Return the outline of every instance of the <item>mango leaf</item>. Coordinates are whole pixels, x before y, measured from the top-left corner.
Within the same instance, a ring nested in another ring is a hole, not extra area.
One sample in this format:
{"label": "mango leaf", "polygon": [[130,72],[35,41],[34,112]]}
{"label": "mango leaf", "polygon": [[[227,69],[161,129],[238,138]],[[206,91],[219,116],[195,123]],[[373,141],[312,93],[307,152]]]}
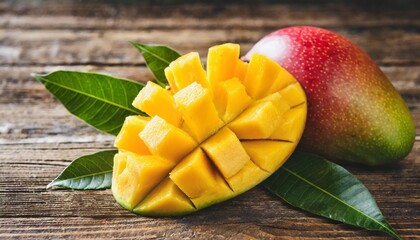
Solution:
{"label": "mango leaf", "polygon": [[342,167],[334,163],[330,162],[319,156],[313,154],[303,153],[295,151],[295,152],[284,165],[263,183],[266,188],[293,206],[300,208],[315,214],[319,215],[348,224],[372,230],[380,230],[385,232],[397,239],[402,239],[388,223],[382,214],[377,205],[375,200],[366,187],[350,173]]}
{"label": "mango leaf", "polygon": [[99,189],[110,188],[112,181],[113,158],[117,151],[115,150],[106,150],[108,151],[103,151],[90,155],[83,156],[75,160],[63,170],[57,178],[48,184],[47,188],[50,188],[54,186],[58,186],[72,189],[85,190]]}
{"label": "mango leaf", "polygon": [[33,76],[43,84],[70,112],[92,126],[104,132],[117,135],[123,123],[126,116],[133,115],[143,115],[145,114],[130,105],[144,85],[133,81],[123,79],[95,73],[87,73],[71,71],[57,71],[46,75],[40,75],[34,74]]}
{"label": "mango leaf", "polygon": [[143,56],[148,67],[154,76],[157,83],[163,87],[165,87],[168,83],[168,82],[164,73],[164,69],[173,61],[180,57],[180,54],[174,50],[166,46],[158,45],[149,45],[138,43],[132,42],[132,45],[138,49]]}

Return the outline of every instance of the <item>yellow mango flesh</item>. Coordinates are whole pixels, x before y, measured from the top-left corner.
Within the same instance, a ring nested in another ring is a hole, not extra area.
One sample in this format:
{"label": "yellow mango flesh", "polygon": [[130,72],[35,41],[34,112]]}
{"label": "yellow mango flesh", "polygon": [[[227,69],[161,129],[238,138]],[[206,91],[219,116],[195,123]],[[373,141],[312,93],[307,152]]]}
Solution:
{"label": "yellow mango flesh", "polygon": [[130,116],[125,119],[123,126],[120,131],[115,140],[114,145],[116,147],[119,149],[143,155],[149,155],[150,151],[141,138],[138,136],[150,119],[149,117],[135,116]]}
{"label": "yellow mango flesh", "polygon": [[173,216],[180,215],[196,211],[194,206],[189,199],[171,180],[167,178],[158,185],[142,202],[142,204],[135,208],[133,212],[141,214],[145,214],[151,216]]}
{"label": "yellow mango flesh", "polygon": [[114,161],[113,178],[112,191],[115,197],[120,199],[124,199],[124,201],[119,203],[126,208],[131,210],[166,176],[168,171],[172,168],[174,164],[166,160],[156,156],[146,155],[139,155],[129,152],[121,152],[115,155]]}
{"label": "yellow mango flesh", "polygon": [[240,61],[242,60],[236,59],[237,63],[235,69],[235,76],[242,82],[244,81],[247,71],[248,67],[248,63],[246,62]]}
{"label": "yellow mango flesh", "polygon": [[272,93],[278,92],[279,90],[283,89],[287,86],[296,82],[296,80],[293,76],[292,74],[291,74],[286,70],[282,67],[280,66],[279,71],[277,77],[274,81],[271,87],[269,92]]}
{"label": "yellow mango flesh", "polygon": [[209,84],[206,78],[206,73],[202,66],[199,54],[195,52],[192,52],[182,56],[176,60],[171,63],[169,67],[171,72],[172,72],[174,85],[175,85],[173,89],[177,89],[178,90],[182,89],[195,82],[207,88]]}
{"label": "yellow mango flesh", "polygon": [[132,105],[138,109],[146,113],[152,117],[157,115],[164,119],[168,122],[175,126],[179,126],[181,124],[182,118],[181,114],[177,111],[175,103],[172,94],[158,85],[154,83],[149,81],[144,88],[143,88],[135,99]]}
{"label": "yellow mango flesh", "polygon": [[149,82],[135,100],[133,105],[151,116],[151,118],[132,116],[127,118],[115,142],[120,151],[114,158],[112,191],[115,198],[122,206],[138,214],[154,216],[170,216],[187,214],[231,198],[248,190],[267,178],[283,164],[295,148],[303,132],[306,118],[306,98],[302,89],[295,79],[284,69],[266,57],[256,54],[248,64],[239,60],[239,44],[225,44],[212,47],[209,51],[206,74],[197,53],[186,54],[173,62],[164,70],[170,86],[164,88]]}
{"label": "yellow mango flesh", "polygon": [[[151,152],[155,155],[162,157],[171,161],[175,163],[185,156],[185,153],[190,151],[197,146],[196,142],[186,133],[180,129],[170,124],[163,119],[158,116],[155,116],[148,122],[143,130],[139,134],[140,137]],[[176,144],[176,147],[173,146]]]}
{"label": "yellow mango flesh", "polygon": [[185,124],[189,131],[199,143],[215,132],[223,123],[218,114],[210,93],[211,92],[199,84],[194,82],[188,86],[176,93],[174,97],[176,103],[179,111],[182,113]]}
{"label": "yellow mango flesh", "polygon": [[264,139],[269,137],[277,127],[280,123],[281,116],[276,106],[270,101],[265,101],[254,105],[247,109],[238,117],[228,125],[237,136],[241,139]]}
{"label": "yellow mango flesh", "polygon": [[282,140],[286,141],[295,142],[299,141],[301,136],[303,132],[303,128],[300,130],[299,126],[305,125],[305,121],[307,112],[306,108],[307,110],[306,103],[291,109],[284,114],[284,120],[277,128],[270,137],[270,139],[278,140]]}
{"label": "yellow mango flesh", "polygon": [[219,183],[217,180],[218,171],[213,168],[210,161],[202,150],[199,148],[189,155],[179,164],[171,171],[169,175],[172,181],[189,197],[193,199],[201,196],[213,191],[213,189],[219,187]]}
{"label": "yellow mango flesh", "polygon": [[282,159],[286,160],[290,155],[293,151],[294,147],[294,143],[283,141],[262,140],[250,141],[245,141],[247,140],[241,142],[245,150],[255,164],[262,169],[268,172],[272,172],[279,167],[279,166],[285,162],[278,162],[278,165],[274,165],[272,162],[272,159]]}
{"label": "yellow mango flesh", "polygon": [[203,149],[219,170],[226,179],[236,174],[246,163],[249,159],[249,157],[246,153],[237,137],[229,128],[225,127],[216,134],[203,143],[202,146]]}
{"label": "yellow mango flesh", "polygon": [[166,67],[168,68],[165,68],[164,72],[167,80],[168,80],[169,86],[169,90],[172,92],[177,92],[178,90],[178,86],[177,88],[175,78],[174,76],[171,68],[170,67]]}
{"label": "yellow mango flesh", "polygon": [[248,66],[246,75],[243,81],[243,83],[249,95],[254,99],[258,99],[265,96],[269,94],[272,86],[277,79],[278,76],[282,69],[278,64],[264,56],[259,54],[254,54],[251,58],[251,60]]}
{"label": "yellow mango flesh", "polygon": [[225,122],[229,122],[241,113],[251,102],[251,98],[247,94],[245,88],[242,84],[238,78],[233,78],[219,84],[217,90],[217,98],[214,99],[216,105],[220,116],[222,116],[222,120]]}
{"label": "yellow mango flesh", "polygon": [[290,85],[279,91],[279,92],[284,98],[288,102],[289,106],[294,107],[298,105],[306,102],[306,96],[304,92],[302,91],[301,90],[301,86],[297,82],[295,83]]}
{"label": "yellow mango flesh", "polygon": [[227,182],[234,192],[239,193],[245,192],[247,190],[255,186],[271,175],[272,174],[263,170],[257,166],[251,161],[249,160],[239,172],[235,175],[230,178],[227,179]]}
{"label": "yellow mango flesh", "polygon": [[214,180],[216,184],[210,189],[209,189],[204,193],[198,197],[194,198],[190,198],[193,203],[196,209],[198,210],[225,200],[237,195],[237,193],[233,192],[229,186],[228,185],[226,181],[221,175],[222,174],[218,173],[214,175]]}
{"label": "yellow mango flesh", "polygon": [[207,62],[207,80],[214,89],[220,82],[225,81],[234,77],[237,61],[239,57],[240,52],[240,48],[238,44],[223,44],[209,48]]}
{"label": "yellow mango flesh", "polygon": [[254,102],[253,104],[258,104],[262,102],[266,102],[268,101],[272,102],[275,107],[277,108],[278,112],[281,116],[290,109],[290,106],[285,98],[278,92],[271,94],[264,98],[260,100]]}

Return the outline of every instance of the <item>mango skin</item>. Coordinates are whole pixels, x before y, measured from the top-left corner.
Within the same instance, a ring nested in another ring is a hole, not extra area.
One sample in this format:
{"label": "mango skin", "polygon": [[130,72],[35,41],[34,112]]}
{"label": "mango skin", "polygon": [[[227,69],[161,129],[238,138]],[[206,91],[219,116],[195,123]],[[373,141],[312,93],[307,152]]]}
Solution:
{"label": "mango skin", "polygon": [[271,33],[259,41],[246,55],[244,59],[249,60],[253,53],[260,53],[270,58],[278,63],[293,75],[303,87],[307,96],[308,106],[308,116],[304,133],[299,147],[306,151],[317,153],[332,160],[344,160],[373,166],[393,163],[402,159],[411,151],[415,137],[415,126],[410,113],[403,99],[384,74],[375,63],[364,51],[348,40],[337,34],[324,29],[305,26],[299,26],[281,29]]}

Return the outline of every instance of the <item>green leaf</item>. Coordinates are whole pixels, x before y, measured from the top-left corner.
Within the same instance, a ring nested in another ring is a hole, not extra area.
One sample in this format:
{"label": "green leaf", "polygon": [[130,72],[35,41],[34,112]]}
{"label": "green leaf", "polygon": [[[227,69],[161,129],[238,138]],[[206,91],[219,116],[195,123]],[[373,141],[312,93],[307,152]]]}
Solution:
{"label": "green leaf", "polygon": [[352,225],[372,230],[380,230],[385,232],[397,239],[402,239],[388,223],[382,214],[377,205],[375,200],[366,187],[354,176],[342,167],[334,163],[328,161],[319,156],[313,154],[301,153],[296,151],[288,161],[277,171],[262,184],[276,195],[292,205],[318,215]]}
{"label": "green leaf", "polygon": [[132,106],[131,105],[132,101],[143,87],[144,85],[136,82],[95,73],[87,73],[71,71],[59,71],[44,75],[32,75],[38,80],[73,114],[92,126],[104,132],[117,135],[123,123],[126,116],[133,115],[146,115]]}
{"label": "green leaf", "polygon": [[70,163],[57,178],[48,184],[47,188],[54,186],[58,186],[72,189],[85,190],[100,189],[109,188],[112,182],[113,160],[114,155],[117,153],[117,150],[106,150],[108,151],[103,151],[90,155],[83,156],[77,159]]}
{"label": "green leaf", "polygon": [[143,56],[148,67],[151,71],[155,78],[157,83],[163,87],[169,84],[164,73],[164,69],[173,61],[180,57],[180,54],[174,50],[166,46],[158,45],[149,45],[132,42],[132,45],[138,49]]}

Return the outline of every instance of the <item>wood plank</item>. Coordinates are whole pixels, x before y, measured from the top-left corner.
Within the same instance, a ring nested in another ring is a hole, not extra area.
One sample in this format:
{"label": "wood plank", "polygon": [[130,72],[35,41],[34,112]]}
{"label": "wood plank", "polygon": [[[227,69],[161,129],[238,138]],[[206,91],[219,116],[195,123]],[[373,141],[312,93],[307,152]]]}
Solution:
{"label": "wood plank", "polygon": [[[247,52],[255,42],[274,29],[268,30],[259,29],[249,30],[243,30],[239,28],[227,29],[201,29],[193,29],[136,30],[34,30],[0,29],[0,36],[4,36],[0,50],[0,65],[36,65],[59,64],[63,65],[74,64],[99,64],[132,65],[140,64],[144,62],[139,53],[130,45],[128,41],[138,41],[146,43],[158,43],[168,45],[182,52],[198,51],[202,57],[206,56],[208,47],[225,42],[235,42],[241,44],[243,55]],[[336,31],[350,39],[363,49],[377,62],[382,65],[419,65],[420,61],[415,54],[412,54],[413,49],[420,49],[420,35],[417,31],[389,28],[368,29],[350,30],[341,28]]]}
{"label": "wood plank", "polygon": [[[104,65],[101,64],[97,65],[57,65],[35,66],[0,66],[0,90],[7,91],[13,90],[18,92],[20,88],[28,90],[35,87],[40,84],[31,77],[31,73],[44,74],[54,71],[63,70],[91,72],[96,72],[134,80],[143,83],[153,79],[153,77],[149,70],[144,65],[134,66],[122,66]],[[396,88],[398,90],[403,93],[409,90],[420,92],[420,66],[381,66],[381,69]],[[12,99],[11,102],[12,102],[18,99]],[[27,97],[31,97],[29,94]]]}
{"label": "wood plank", "polygon": [[21,29],[115,29],[135,30],[146,29],[152,30],[161,29],[230,29],[234,28],[247,29],[263,29],[268,30],[293,25],[315,25],[328,28],[393,27],[399,27],[412,28],[420,25],[417,9],[405,0],[405,4],[393,4],[387,5],[382,0],[380,4],[373,4],[357,5],[350,1],[337,3],[331,2],[306,2],[302,4],[279,3],[275,4],[260,4],[254,0],[251,4],[187,4],[147,5],[139,3],[131,4],[105,3],[81,3],[77,1],[67,1],[58,3],[53,1],[27,2],[22,1],[17,3],[12,2],[0,4],[0,14],[5,15],[0,20],[0,28]]}
{"label": "wood plank", "polygon": [[[367,231],[328,222],[323,222],[309,216],[296,214],[299,218],[284,218],[280,221],[274,217],[269,217],[264,220],[245,220],[240,212],[234,213],[229,209],[230,214],[224,214],[217,217],[233,219],[228,222],[222,222],[218,219],[208,219],[205,223],[202,219],[212,212],[205,213],[179,219],[161,219],[129,218],[100,218],[90,219],[74,217],[62,218],[31,218],[0,220],[0,224],[4,225],[9,232],[0,233],[0,237],[29,238],[90,239],[102,239],[106,238],[125,239],[214,239],[294,239],[298,238],[311,239],[338,238],[361,239],[388,239],[382,233]],[[418,233],[410,231],[401,231],[402,236],[414,238]],[[41,220],[44,225],[38,225]],[[257,213],[253,210],[250,214]],[[271,220],[271,224],[266,223]]]}
{"label": "wood plank", "polygon": [[[166,236],[183,238],[195,236],[200,238],[219,237],[236,237],[272,238],[281,236],[294,238],[299,237],[311,238],[323,237],[378,238],[385,235],[339,224],[290,207],[263,189],[256,188],[236,198],[192,215],[179,218],[151,218],[136,216],[122,209],[113,199],[109,190],[93,191],[45,190],[45,186],[72,158],[109,147],[111,142],[106,141],[102,143],[95,142],[85,143],[42,143],[27,145],[0,146],[0,159],[2,159],[0,173],[4,178],[0,179],[0,217],[0,237],[65,238],[79,237],[83,238],[126,237],[161,237]],[[420,175],[415,165],[420,161],[420,141],[417,141],[411,154],[399,164],[392,167],[371,169],[354,166],[345,166],[352,172],[367,186],[375,197],[384,214],[395,228],[406,238],[420,235],[419,181]]]}

